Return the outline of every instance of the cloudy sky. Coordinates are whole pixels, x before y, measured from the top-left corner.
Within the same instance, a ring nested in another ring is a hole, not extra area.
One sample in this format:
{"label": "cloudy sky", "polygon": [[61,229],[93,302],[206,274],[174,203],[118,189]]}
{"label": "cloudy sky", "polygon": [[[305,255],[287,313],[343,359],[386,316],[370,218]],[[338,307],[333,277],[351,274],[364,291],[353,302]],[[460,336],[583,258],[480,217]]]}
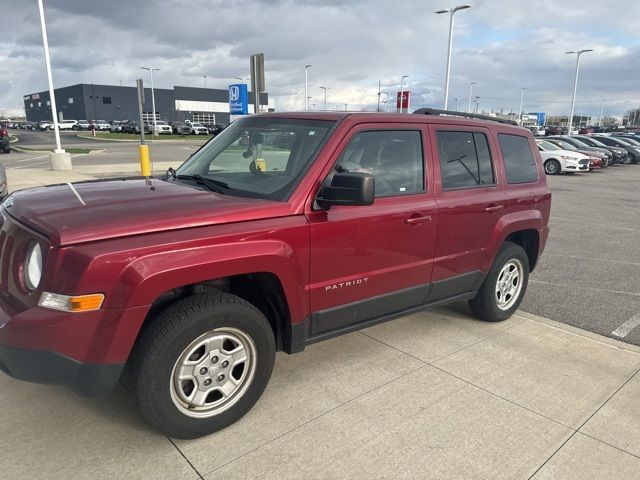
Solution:
{"label": "cloudy sky", "polygon": [[[304,66],[309,63],[309,93],[312,103],[322,107],[322,86],[328,87],[329,108],[376,109],[378,80],[390,94],[399,90],[401,75],[408,75],[408,87],[413,93],[412,107],[427,106],[442,107],[449,16],[437,15],[433,11],[463,3],[450,0],[233,0],[44,0],[55,86],[88,83],[135,85],[142,65],[157,67],[156,86],[169,88],[175,85],[202,86],[206,74],[208,87],[224,88],[238,76],[249,76],[249,54],[265,52],[267,89],[279,111],[304,108]],[[563,52],[591,47],[595,52],[582,55],[576,114],[599,114],[602,100],[606,99],[605,114],[619,115],[626,99],[628,108],[640,108],[640,1],[624,0],[591,2],[583,0],[468,0],[471,9],[456,13],[450,94],[450,108],[458,97],[460,110],[467,105],[470,82],[477,82],[473,94],[479,96],[481,109],[518,110],[521,90],[525,87],[525,111],[545,111],[551,114],[568,114],[576,58]],[[22,95],[47,89],[42,41],[36,0],[0,0],[3,30],[0,36],[0,112],[22,107]]]}

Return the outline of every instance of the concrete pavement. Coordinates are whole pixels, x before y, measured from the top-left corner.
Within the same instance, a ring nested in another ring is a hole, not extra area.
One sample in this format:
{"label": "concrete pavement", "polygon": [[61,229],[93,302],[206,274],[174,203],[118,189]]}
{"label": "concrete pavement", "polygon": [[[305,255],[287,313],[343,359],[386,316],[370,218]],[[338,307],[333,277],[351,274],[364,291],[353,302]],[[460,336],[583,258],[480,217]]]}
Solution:
{"label": "concrete pavement", "polygon": [[196,441],[171,440],[151,430],[140,417],[130,396],[122,388],[106,398],[80,399],[61,387],[34,385],[0,376],[0,478],[71,479],[190,479],[304,478],[319,479],[421,478],[598,479],[640,478],[640,348],[521,312],[504,323],[484,323],[471,318],[463,305],[416,314],[308,347],[305,352],[291,356],[278,354],[273,377],[262,399],[246,417],[225,430]]}

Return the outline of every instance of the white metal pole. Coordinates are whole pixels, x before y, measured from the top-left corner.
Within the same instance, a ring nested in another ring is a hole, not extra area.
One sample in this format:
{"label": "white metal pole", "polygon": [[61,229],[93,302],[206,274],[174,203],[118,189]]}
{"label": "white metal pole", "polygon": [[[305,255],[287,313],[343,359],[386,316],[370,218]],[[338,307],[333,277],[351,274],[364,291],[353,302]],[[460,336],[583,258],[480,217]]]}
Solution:
{"label": "white metal pole", "polygon": [[523,109],[523,103],[524,93],[526,89],[527,88],[522,88],[521,93],[520,103],[519,114],[519,121],[520,125],[522,125]]}
{"label": "white metal pole", "polygon": [[602,126],[603,117],[604,105],[606,100],[604,99],[603,99],[601,104],[601,108],[599,117],[598,126]]}
{"label": "white metal pole", "polygon": [[471,109],[472,97],[473,86],[477,83],[471,81],[470,85],[468,101],[467,113],[471,113]]}
{"label": "white metal pole", "polygon": [[449,32],[448,47],[447,59],[446,74],[445,82],[444,99],[444,110],[447,110],[448,106],[448,97],[450,77],[451,58],[452,50],[452,39],[453,31],[454,15],[455,11],[453,8],[450,12]]}
{"label": "white metal pole", "polygon": [[575,73],[574,84],[570,113],[568,121],[568,134],[570,137],[573,123],[573,118],[575,107],[575,101],[577,88],[577,84],[579,72],[579,67],[581,52],[577,52],[577,56]]}
{"label": "white metal pole", "polygon": [[150,69],[151,77],[151,83],[152,103],[153,127],[152,136],[156,136],[157,135],[156,130],[156,113],[155,102],[154,85],[154,81],[153,68]]}
{"label": "white metal pole", "polygon": [[66,152],[62,149],[57,116],[57,107],[55,97],[53,84],[49,50],[43,6],[42,0],[38,0],[38,4],[40,17],[43,40],[46,67],[49,89],[50,99],[50,103],[56,143],[56,148],[53,153],[64,153]]}
{"label": "white metal pole", "polygon": [[313,65],[306,65],[305,68],[305,111],[307,111],[309,106],[308,101],[309,97],[308,96],[308,69]]}

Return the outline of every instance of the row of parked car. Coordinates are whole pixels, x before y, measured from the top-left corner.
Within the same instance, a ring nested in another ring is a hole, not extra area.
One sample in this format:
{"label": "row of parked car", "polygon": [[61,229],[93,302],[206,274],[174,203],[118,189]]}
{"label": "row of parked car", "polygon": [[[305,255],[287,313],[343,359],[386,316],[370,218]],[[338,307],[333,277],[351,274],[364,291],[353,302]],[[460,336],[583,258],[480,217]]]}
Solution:
{"label": "row of parked car", "polygon": [[570,135],[553,135],[535,139],[543,161],[545,172],[550,175],[562,173],[570,173],[582,172],[605,168],[614,164],[630,164],[640,162],[640,130],[632,130],[624,132]]}

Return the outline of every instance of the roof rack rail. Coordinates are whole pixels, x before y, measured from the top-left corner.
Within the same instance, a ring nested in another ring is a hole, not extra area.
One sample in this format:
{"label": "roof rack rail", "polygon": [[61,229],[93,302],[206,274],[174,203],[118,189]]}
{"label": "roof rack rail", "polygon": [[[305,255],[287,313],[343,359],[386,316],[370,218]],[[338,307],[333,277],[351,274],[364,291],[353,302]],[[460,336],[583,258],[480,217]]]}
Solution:
{"label": "roof rack rail", "polygon": [[432,108],[421,108],[413,112],[413,114],[431,115],[440,116],[454,116],[477,119],[492,121],[500,123],[518,126],[517,122],[509,120],[492,117],[486,115],[476,114],[454,111],[434,109]]}

